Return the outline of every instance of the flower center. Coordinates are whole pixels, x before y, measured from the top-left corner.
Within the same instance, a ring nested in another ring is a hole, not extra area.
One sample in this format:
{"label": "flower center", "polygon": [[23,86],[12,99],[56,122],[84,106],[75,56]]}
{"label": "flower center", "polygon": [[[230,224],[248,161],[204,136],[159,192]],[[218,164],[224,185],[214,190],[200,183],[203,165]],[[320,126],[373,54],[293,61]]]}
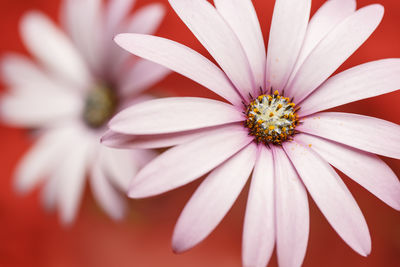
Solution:
{"label": "flower center", "polygon": [[109,87],[101,84],[94,87],[87,95],[84,109],[83,114],[83,118],[85,122],[89,127],[94,128],[98,128],[104,125],[111,117],[114,113],[117,106],[117,97],[114,91]]}
{"label": "flower center", "polygon": [[289,98],[281,96],[277,90],[274,93],[269,95],[263,94],[254,99],[247,107],[245,113],[247,117],[245,125],[249,130],[249,134],[253,136],[258,144],[262,142],[266,144],[270,143],[278,145],[285,141],[290,139],[295,133],[295,128],[299,121],[297,113],[298,109],[294,103]]}

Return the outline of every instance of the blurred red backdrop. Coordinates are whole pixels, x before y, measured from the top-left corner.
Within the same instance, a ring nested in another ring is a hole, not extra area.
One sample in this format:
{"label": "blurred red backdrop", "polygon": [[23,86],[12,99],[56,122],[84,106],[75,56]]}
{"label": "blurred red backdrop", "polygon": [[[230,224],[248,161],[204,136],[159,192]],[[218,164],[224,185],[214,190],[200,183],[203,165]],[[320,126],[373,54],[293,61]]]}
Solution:
{"label": "blurred red backdrop", "polygon": [[[0,266],[83,266],[87,267],[118,266],[228,266],[232,267],[241,265],[241,235],[247,188],[242,194],[229,214],[207,240],[190,251],[181,255],[172,254],[170,241],[174,224],[182,208],[199,182],[195,182],[187,186],[154,198],[130,202],[130,212],[128,218],[120,223],[112,222],[98,207],[87,190],[77,221],[73,226],[66,229],[61,226],[56,215],[46,213],[39,204],[38,192],[22,197],[15,194],[12,186],[13,170],[23,154],[29,149],[33,142],[29,137],[26,130],[16,129],[1,125],[0,130]],[[311,226],[309,244],[304,266],[400,266],[400,214],[387,206],[358,185],[344,177],[345,181],[357,200],[367,220],[372,238],[372,254],[366,258],[361,257],[344,244],[311,201]],[[369,61],[389,57],[400,57],[400,0],[358,0],[358,7],[377,2],[385,6],[386,12],[382,23],[370,39],[342,66],[341,70]],[[58,22],[60,0],[0,0],[0,55],[10,51],[27,53],[18,34],[18,22],[25,11],[37,8]],[[365,114],[400,124],[400,91],[386,95],[340,107],[336,110]],[[157,35],[176,40],[195,49],[210,58],[205,50],[169,7],[166,0],[160,0],[168,9],[167,16]],[[207,90],[185,78],[176,74],[173,74],[152,89],[178,95],[212,96]],[[274,1],[254,0],[265,38],[268,35],[269,27]],[[400,174],[400,162],[392,159],[384,159],[399,176]],[[313,12],[325,1],[315,0],[312,7]],[[138,0],[137,8],[145,4],[157,1],[149,0]],[[276,266],[276,259],[274,254],[269,266]],[[3,85],[0,90],[6,90]]]}

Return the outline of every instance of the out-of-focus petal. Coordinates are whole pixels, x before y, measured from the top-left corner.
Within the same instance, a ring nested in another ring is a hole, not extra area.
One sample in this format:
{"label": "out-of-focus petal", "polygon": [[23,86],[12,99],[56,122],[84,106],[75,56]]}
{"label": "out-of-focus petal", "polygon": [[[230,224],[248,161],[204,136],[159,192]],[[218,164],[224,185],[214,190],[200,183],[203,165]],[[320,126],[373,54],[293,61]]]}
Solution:
{"label": "out-of-focus petal", "polygon": [[182,252],[187,250],[196,245],[209,235],[220,222],[229,210],[244,186],[253,168],[255,162],[257,151],[257,145],[252,143],[215,169],[210,174],[202,183],[193,195],[183,210],[176,224],[172,240],[173,248],[174,252]]}
{"label": "out-of-focus petal", "polygon": [[[128,33],[149,34],[151,35],[155,33],[159,27],[165,15],[166,11],[163,5],[156,3],[147,5],[140,9],[136,11],[130,20],[126,22],[121,26],[119,30],[115,30],[112,35],[110,41],[116,34],[124,32]],[[119,47],[114,44],[116,43],[111,43],[110,46],[111,52],[109,53],[110,57],[110,63],[113,64],[112,69],[116,75],[124,68],[127,61],[131,55],[131,54],[124,51]]]}
{"label": "out-of-focus petal", "polygon": [[57,123],[61,120],[70,119],[79,115],[83,104],[81,100],[75,95],[60,91],[54,91],[43,94],[33,92],[24,92],[20,94],[5,95],[0,100],[0,118],[4,121],[11,125],[29,127],[37,127],[47,125],[53,123]]}
{"label": "out-of-focus petal", "polygon": [[275,4],[269,38],[267,58],[267,77],[267,85],[272,86],[273,90],[277,90],[282,91],[284,88],[292,71],[304,40],[309,19],[311,4],[311,0],[299,0],[295,1],[289,0],[277,0]]}
{"label": "out-of-focus petal", "polygon": [[293,79],[299,68],[304,61],[311,52],[326,35],[336,26],[355,11],[356,7],[356,0],[331,0],[325,2],[317,11],[313,16],[309,22],[306,34],[303,45],[301,49],[300,53],[293,71],[289,80]]}
{"label": "out-of-focus petal", "polygon": [[267,265],[273,251],[275,240],[275,233],[274,182],[274,162],[271,150],[265,147],[260,147],[258,157],[253,172],[252,179],[246,209],[243,233],[242,250],[243,266],[248,267],[263,267]]}
{"label": "out-of-focus petal", "polygon": [[57,204],[60,210],[60,216],[61,222],[65,225],[71,224],[75,219],[82,196],[83,191],[85,184],[85,179],[87,168],[87,164],[92,161],[92,152],[94,141],[89,138],[84,138],[81,133],[80,135],[74,148],[67,152],[65,155],[64,161],[58,166],[58,170],[53,174],[58,176]]}
{"label": "out-of-focus petal", "polygon": [[221,15],[232,28],[240,41],[242,46],[246,53],[252,70],[255,81],[255,88],[257,91],[260,87],[264,88],[265,84],[265,78],[266,56],[264,41],[257,15],[251,0],[215,0],[214,3],[218,11]]}
{"label": "out-of-focus petal", "polygon": [[95,162],[92,166],[89,180],[91,185],[92,192],[96,200],[108,215],[115,220],[119,220],[123,218],[126,212],[127,205],[126,201],[116,189],[111,184],[108,180],[103,171],[99,162]]}
{"label": "out-of-focus petal", "polygon": [[301,103],[301,109],[298,113],[300,116],[304,116],[327,109],[355,101],[391,92],[400,89],[400,59],[384,59],[363,64],[352,68],[334,76],[329,79]]}
{"label": "out-of-focus petal", "polygon": [[222,128],[219,132],[217,130],[212,134],[203,136],[193,141],[172,148],[160,155],[143,168],[132,181],[130,187],[129,196],[133,198],[138,198],[154,196],[186,184],[205,174],[223,162],[252,141],[253,139],[249,137],[247,131],[240,125],[233,125],[228,128]]}
{"label": "out-of-focus petal", "polygon": [[304,145],[308,145],[329,163],[351,178],[394,209],[400,210],[400,183],[394,172],[378,157],[372,154],[358,150],[352,148],[344,145],[306,134],[300,134],[295,137],[296,142],[300,142]]}
{"label": "out-of-focus petal", "polygon": [[172,97],[147,101],[133,106],[122,111],[113,118],[109,124],[110,129],[116,132],[128,134],[157,134],[170,133],[197,129],[207,127],[221,125],[244,120],[243,114],[231,105],[223,102],[204,98],[184,97]]}
{"label": "out-of-focus petal", "polygon": [[361,115],[335,112],[322,112],[302,119],[303,123],[296,128],[299,131],[315,135],[366,151],[385,156],[400,159],[400,126],[396,124],[383,120],[371,117]]}
{"label": "out-of-focus petal", "polygon": [[288,96],[294,97],[295,101],[299,102],[307,96],[319,86],[349,57],[364,43],[373,32],[379,24],[383,16],[384,10],[381,5],[376,4],[362,8],[347,18],[338,25],[324,38],[321,41],[304,61],[294,78],[285,90]]}
{"label": "out-of-focus petal", "polygon": [[111,0],[108,5],[106,9],[105,18],[105,26],[108,31],[108,37],[112,37],[111,35],[115,34],[117,29],[127,16],[135,4],[137,0]]}
{"label": "out-of-focus petal", "polygon": [[16,169],[15,186],[20,193],[26,193],[30,191],[48,175],[53,170],[55,165],[59,162],[65,148],[72,145],[69,139],[71,133],[68,129],[60,128],[62,129],[57,128],[57,129],[46,132],[39,138],[30,150],[23,158]]}
{"label": "out-of-focus petal", "polygon": [[283,145],[285,150],[296,169],[307,189],[321,211],[335,230],[350,247],[360,254],[364,256],[368,255],[371,250],[371,241],[368,227],[362,213],[353,197],[339,176],[331,166],[308,147],[302,145],[295,142],[285,142]]}
{"label": "out-of-focus petal", "polygon": [[202,85],[229,101],[233,104],[237,105],[241,105],[241,98],[224,73],[210,61],[198,53],[191,49],[178,43],[162,38],[148,35],[132,34],[119,34],[115,39],[116,43],[128,51],[134,54],[162,65],[184,76],[185,76]]}
{"label": "out-of-focus petal", "polygon": [[309,231],[309,211],[307,194],[303,184],[292,164],[281,147],[274,146],[273,149],[275,172],[275,197],[276,231],[277,253],[279,266],[283,266],[294,267],[301,266],[305,256],[308,241]]}
{"label": "out-of-focus petal", "polygon": [[120,84],[120,88],[119,93],[124,97],[130,97],[138,94],[147,89],[151,87],[160,81],[167,76],[170,72],[170,70],[158,64],[145,60],[139,60],[124,76]]}
{"label": "out-of-focus petal", "polygon": [[53,72],[59,75],[75,85],[80,86],[82,90],[85,90],[91,79],[88,69],[85,63],[78,52],[66,36],[45,16],[41,13],[37,12],[30,12],[22,18],[21,28],[22,36],[25,44],[30,51],[34,55],[47,67],[49,71]]}
{"label": "out-of-focus petal", "polygon": [[248,97],[248,93],[252,93],[255,87],[254,80],[249,62],[240,41],[231,28],[212,5],[205,0],[169,0],[172,7],[181,19],[187,26],[218,63],[236,87],[244,97]]}
{"label": "out-of-focus petal", "polygon": [[[104,58],[103,43],[104,45],[103,35],[105,31],[104,26],[102,4],[102,0],[67,0],[63,3],[63,7],[61,10],[61,17],[64,27],[83,58],[86,60],[90,69],[98,74],[102,71],[101,65]],[[110,44],[113,36],[108,36]]]}

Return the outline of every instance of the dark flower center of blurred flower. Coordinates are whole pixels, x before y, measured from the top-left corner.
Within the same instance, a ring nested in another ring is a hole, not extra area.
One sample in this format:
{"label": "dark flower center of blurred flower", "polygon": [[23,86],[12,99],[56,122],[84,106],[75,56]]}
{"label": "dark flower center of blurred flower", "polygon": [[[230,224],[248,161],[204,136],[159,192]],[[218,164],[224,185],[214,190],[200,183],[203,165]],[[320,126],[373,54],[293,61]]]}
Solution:
{"label": "dark flower center of blurred flower", "polygon": [[94,128],[98,128],[103,126],[113,115],[116,110],[117,104],[117,97],[114,91],[110,87],[103,84],[99,84],[91,89],[88,93],[86,98],[85,105],[83,113],[83,118],[85,122],[89,127]]}
{"label": "dark flower center of blurred flower", "polygon": [[287,140],[290,140],[295,133],[295,128],[298,124],[299,121],[297,112],[299,108],[288,98],[280,95],[277,90],[273,93],[260,95],[251,102],[246,108],[245,114],[247,118],[244,125],[249,129],[249,134],[254,136],[256,142],[258,143],[262,142],[266,144],[270,143],[278,145]]}

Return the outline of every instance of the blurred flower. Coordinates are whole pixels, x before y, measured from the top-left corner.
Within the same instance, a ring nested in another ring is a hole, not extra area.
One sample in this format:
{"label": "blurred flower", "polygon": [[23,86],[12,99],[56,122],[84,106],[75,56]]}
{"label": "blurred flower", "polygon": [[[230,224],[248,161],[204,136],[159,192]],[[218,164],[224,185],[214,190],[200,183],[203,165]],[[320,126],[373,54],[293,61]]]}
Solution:
{"label": "blurred flower", "polygon": [[122,218],[126,208],[126,199],[120,194],[127,191],[129,181],[141,166],[154,156],[151,151],[129,150],[124,151],[107,148],[100,144],[99,140],[107,122],[114,113],[129,104],[150,98],[139,94],[156,83],[170,72],[163,67],[148,61],[130,58],[128,53],[117,47],[111,39],[118,32],[154,33],[160,24],[165,12],[164,8],[158,4],[149,5],[138,10],[132,17],[128,16],[134,1],[130,0],[112,0],[104,7],[101,0],[66,0],[62,9],[62,21],[66,34],[55,25],[44,15],[38,12],[30,12],[22,18],[21,31],[24,43],[40,64],[35,64],[31,60],[20,55],[10,54],[4,57],[1,67],[2,78],[10,87],[9,91],[1,100],[1,114],[2,120],[12,125],[38,129],[38,141],[24,158],[16,171],[16,189],[25,194],[44,181],[43,198],[44,204],[48,209],[60,208],[61,222],[68,224],[74,220],[82,196],[87,174],[95,198],[104,210],[114,219]]}
{"label": "blurred flower", "polygon": [[115,116],[109,123],[110,130],[103,138],[103,142],[114,147],[142,148],[175,146],[156,158],[142,169],[131,183],[129,195],[134,198],[153,196],[186,184],[210,172],[185,207],[176,225],[173,237],[173,247],[178,253],[189,249],[204,239],[219,223],[233,204],[252,171],[252,178],[246,211],[243,235],[243,265],[248,266],[266,266],[276,241],[279,266],[299,266],[303,261],[307,246],[309,230],[309,216],[307,190],[331,225],[348,245],[363,256],[369,255],[371,248],[370,234],[364,218],[355,200],[331,164],[395,209],[400,210],[400,183],[391,169],[373,153],[400,159],[400,126],[379,119],[353,114],[320,111],[358,100],[394,91],[400,87],[400,59],[386,59],[360,65],[329,78],[335,71],[375,30],[383,17],[383,6],[372,5],[356,10],[356,1],[340,0],[327,1],[309,21],[311,0],[276,0],[266,56],[263,38],[254,8],[250,0],[214,0],[216,8],[205,0],[169,0],[171,6],[212,56],[222,69],[190,48],[166,39],[141,34],[121,34],[114,39],[122,47],[134,54],[161,64],[203,85],[229,102],[190,97],[168,98],[143,102],[126,109]]}

